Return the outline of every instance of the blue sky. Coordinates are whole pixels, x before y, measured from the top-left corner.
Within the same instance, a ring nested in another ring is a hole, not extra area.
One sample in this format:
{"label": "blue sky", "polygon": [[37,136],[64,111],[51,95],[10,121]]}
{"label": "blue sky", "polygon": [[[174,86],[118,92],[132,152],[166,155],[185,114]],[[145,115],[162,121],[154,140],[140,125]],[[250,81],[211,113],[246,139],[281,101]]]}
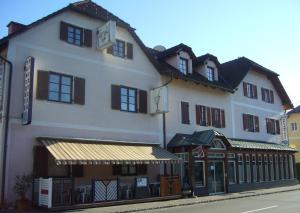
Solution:
{"label": "blue sky", "polygon": [[[184,1],[175,0],[93,0],[133,26],[140,37],[147,46],[152,47],[158,44],[170,47],[180,43],[184,43],[192,47],[196,55],[210,53],[216,55],[221,63],[241,56],[245,56],[280,74],[280,78],[294,104],[300,105],[300,65],[298,65],[300,58],[300,0],[231,0],[188,0]],[[21,23],[28,24],[61,8],[74,1],[62,0],[1,0],[0,15],[0,37],[6,36],[7,32],[6,24],[13,20]]]}

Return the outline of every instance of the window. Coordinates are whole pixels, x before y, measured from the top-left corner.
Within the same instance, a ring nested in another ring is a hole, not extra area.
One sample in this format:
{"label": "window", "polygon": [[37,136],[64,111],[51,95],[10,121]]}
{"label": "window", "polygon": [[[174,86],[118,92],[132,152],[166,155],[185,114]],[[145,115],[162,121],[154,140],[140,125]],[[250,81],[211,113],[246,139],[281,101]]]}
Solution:
{"label": "window", "polygon": [[187,74],[188,70],[188,60],[184,58],[181,58],[180,56],[179,61],[179,69],[181,73],[186,74]]}
{"label": "window", "polygon": [[250,183],[251,182],[251,178],[250,163],[250,156],[248,155],[246,155],[246,174],[247,182]]}
{"label": "window", "polygon": [[257,86],[253,84],[245,82],[243,82],[243,84],[244,96],[252,99],[257,99]]}
{"label": "window", "polygon": [[265,175],[264,176],[265,178],[264,179],[265,181],[269,181],[269,170],[268,165],[269,167],[268,162],[268,157],[266,154],[264,157],[264,169]]}
{"label": "window", "polygon": [[272,119],[268,118],[266,118],[266,125],[267,133],[270,134],[274,134],[272,135],[279,134],[280,134],[280,125],[279,120]]}
{"label": "window", "polygon": [[294,132],[298,131],[297,130],[297,123],[291,123],[291,130]]}
{"label": "window", "polygon": [[227,172],[229,184],[235,184],[236,182],[236,176],[235,171],[236,173],[235,165],[235,161],[228,161],[228,167],[227,171],[228,170]]}
{"label": "window", "polygon": [[259,132],[259,120],[258,116],[251,115],[249,114],[243,114],[243,127],[244,131],[253,132]]}
{"label": "window", "polygon": [[208,106],[196,105],[196,122],[198,125],[205,126],[213,126],[217,128],[225,128],[225,112],[223,109],[207,107]]}
{"label": "window", "polygon": [[182,100],[181,105],[181,114],[182,124],[190,124],[189,115],[189,103],[187,102],[183,102]]}
{"label": "window", "polygon": [[267,103],[274,103],[274,95],[273,91],[268,89],[262,88],[261,87],[262,99],[263,101]]}
{"label": "window", "polygon": [[245,179],[244,176],[244,170],[243,157],[242,155],[238,155],[238,163],[239,179],[239,183],[244,183]]}
{"label": "window", "polygon": [[137,108],[137,104],[136,93],[137,93],[136,89],[125,87],[121,87],[121,110],[124,111],[132,112],[136,112]]}
{"label": "window", "polygon": [[275,163],[274,161],[275,165],[275,172],[276,180],[279,180],[280,178],[279,173],[280,175],[279,170],[279,168],[278,155],[275,155]]}
{"label": "window", "polygon": [[258,166],[259,170],[258,168],[259,174],[259,182],[262,182],[263,180],[263,170],[262,161],[262,157],[260,154],[258,157]]}
{"label": "window", "polygon": [[68,25],[67,30],[67,42],[75,45],[81,46],[82,44],[82,28],[77,27],[70,25]]}
{"label": "window", "polygon": [[54,73],[50,73],[49,78],[49,82],[48,86],[49,90],[48,95],[48,100],[50,101],[54,101],[67,103],[71,103],[72,91],[72,84],[73,78],[70,76],[59,74]]}
{"label": "window", "polygon": [[253,173],[252,171],[253,175],[253,182],[257,182],[257,167],[256,156],[254,155],[252,155],[252,165]]}
{"label": "window", "polygon": [[271,155],[269,155],[270,169],[269,168],[270,172],[270,179],[271,181],[275,180],[274,175],[274,171],[273,156]]}
{"label": "window", "polygon": [[207,79],[210,81],[214,81],[214,68],[208,66],[206,70],[207,74]]}
{"label": "window", "polygon": [[125,42],[120,40],[116,40],[115,44],[112,47],[112,53],[115,57],[116,56],[124,58],[125,56]]}
{"label": "window", "polygon": [[226,148],[226,147],[223,142],[219,139],[215,139],[212,143],[210,149],[212,149],[225,150]]}
{"label": "window", "polygon": [[202,161],[195,161],[194,171],[195,177],[195,182],[196,186],[204,186],[205,182],[204,184],[204,162]]}

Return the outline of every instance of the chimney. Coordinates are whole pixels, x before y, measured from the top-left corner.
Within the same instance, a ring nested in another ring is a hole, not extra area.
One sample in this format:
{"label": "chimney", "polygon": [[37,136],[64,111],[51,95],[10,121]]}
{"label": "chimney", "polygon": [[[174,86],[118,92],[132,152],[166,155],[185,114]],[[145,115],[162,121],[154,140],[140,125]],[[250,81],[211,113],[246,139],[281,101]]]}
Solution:
{"label": "chimney", "polygon": [[12,34],[13,33],[26,27],[26,25],[16,22],[11,21],[7,26],[8,28],[8,35]]}

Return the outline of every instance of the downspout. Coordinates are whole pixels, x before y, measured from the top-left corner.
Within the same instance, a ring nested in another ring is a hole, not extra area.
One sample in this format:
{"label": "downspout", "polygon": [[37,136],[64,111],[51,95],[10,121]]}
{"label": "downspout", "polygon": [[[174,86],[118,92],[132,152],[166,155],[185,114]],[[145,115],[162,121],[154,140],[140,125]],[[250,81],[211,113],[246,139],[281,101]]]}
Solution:
{"label": "downspout", "polygon": [[1,61],[2,60],[9,65],[9,79],[8,83],[7,100],[6,111],[5,122],[4,137],[4,141],[3,160],[2,178],[1,195],[1,202],[3,205],[4,200],[5,188],[6,167],[7,146],[8,142],[8,137],[9,123],[10,107],[11,89],[12,75],[13,67],[12,62],[1,56],[0,57]]}

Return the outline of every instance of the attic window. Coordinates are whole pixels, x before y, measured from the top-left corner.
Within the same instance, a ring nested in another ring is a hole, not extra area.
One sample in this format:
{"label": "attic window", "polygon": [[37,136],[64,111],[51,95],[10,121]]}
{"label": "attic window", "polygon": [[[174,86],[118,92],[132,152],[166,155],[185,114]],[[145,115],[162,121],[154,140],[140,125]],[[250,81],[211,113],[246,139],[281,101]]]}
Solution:
{"label": "attic window", "polygon": [[181,73],[186,74],[187,74],[188,68],[188,60],[184,58],[180,57],[179,62],[179,69]]}
{"label": "attic window", "polygon": [[207,78],[209,81],[213,81],[214,79],[214,68],[208,66],[206,71],[207,73]]}

